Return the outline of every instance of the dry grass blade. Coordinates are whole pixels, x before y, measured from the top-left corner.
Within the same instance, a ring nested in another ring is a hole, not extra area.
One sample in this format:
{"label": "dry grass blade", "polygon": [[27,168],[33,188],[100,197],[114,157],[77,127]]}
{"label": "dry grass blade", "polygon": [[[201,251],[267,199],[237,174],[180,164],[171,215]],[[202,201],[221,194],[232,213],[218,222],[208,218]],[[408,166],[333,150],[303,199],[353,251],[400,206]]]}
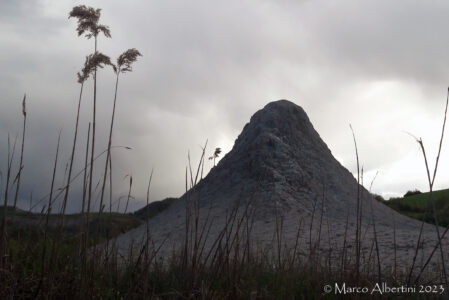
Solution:
{"label": "dry grass blade", "polygon": [[129,183],[129,189],[128,193],[127,200],[124,212],[124,214],[126,214],[128,209],[129,201],[131,197],[131,191],[133,182],[133,178],[134,177],[130,176]]}
{"label": "dry grass blade", "polygon": [[[449,88],[448,88],[445,106],[444,118],[442,128],[437,157],[436,158],[433,175],[431,178],[429,166],[425,149],[424,144],[421,138],[417,138],[411,134],[410,134],[420,146],[423,156],[428,180],[429,190],[429,196],[427,208],[431,205],[433,213],[435,228],[438,240],[438,244],[440,251],[443,277],[446,287],[448,287],[448,283],[446,271],[444,255],[443,246],[441,242],[441,236],[439,230],[438,214],[435,206],[435,202],[433,198],[433,187],[435,180],[441,152],[443,140],[444,140],[445,127],[447,118],[447,113],[449,101]],[[409,284],[418,249],[423,227],[422,223],[414,259],[407,281]],[[419,276],[420,276],[427,264],[421,268]],[[431,252],[429,260],[434,255],[434,251]],[[423,217],[423,221],[424,223],[424,215]]]}
{"label": "dry grass blade", "polygon": [[[153,175],[153,170],[152,168],[151,172],[147,188],[146,201],[147,212],[146,221],[146,239],[147,243],[149,242],[150,233],[149,226],[150,211],[149,208],[150,189]],[[145,255],[146,261],[148,258],[148,251],[149,245],[147,244],[146,247],[146,257]]]}
{"label": "dry grass blade", "polygon": [[437,157],[436,158],[434,171],[431,183],[432,186],[432,188],[436,177],[437,170],[438,168],[442,145],[444,138],[445,128],[446,124],[448,107],[449,103],[449,87],[448,89],[446,103],[445,108],[444,117],[441,134],[438,151]]}
{"label": "dry grass blade", "polygon": [[[200,169],[202,170],[204,162],[205,151],[206,151],[208,140],[206,140],[204,147],[201,147],[202,151],[201,157],[199,161],[199,163],[195,177],[194,186],[196,185],[198,181],[198,177],[199,175]],[[202,176],[201,177],[202,179]]]}
{"label": "dry grass blade", "polygon": [[26,108],[26,94],[25,94],[22,101],[22,106],[23,124],[22,139],[21,152],[19,166],[19,171],[17,177],[17,181],[15,194],[13,208],[13,218],[14,218],[19,194],[21,179],[23,168],[24,145],[25,144],[26,124],[27,117]]}
{"label": "dry grass blade", "polygon": [[[421,148],[423,155],[425,163],[427,173],[428,177],[430,191],[429,192],[429,202],[431,203],[432,207],[433,214],[436,233],[437,234],[438,242],[440,250],[442,269],[443,275],[446,287],[449,287],[446,272],[445,262],[444,255],[443,246],[441,242],[441,237],[439,229],[438,214],[433,196],[433,186],[434,178],[431,179],[425,149],[421,138],[418,142]],[[438,165],[439,154],[436,163],[435,170]],[[443,133],[444,131],[444,125],[443,127]],[[440,144],[440,150],[441,148],[441,142]],[[443,136],[440,138],[443,139]]]}
{"label": "dry grass blade", "polygon": [[3,215],[0,242],[0,249],[1,261],[3,265],[4,258],[6,261],[7,255],[7,215],[8,197],[9,187],[11,175],[12,165],[14,158],[16,143],[16,138],[14,144],[12,148],[12,154],[11,152],[10,141],[10,137],[8,133],[8,153],[6,182],[4,198],[4,202]]}
{"label": "dry grass blade", "polygon": [[361,198],[360,191],[360,171],[359,160],[358,149],[355,134],[351,124],[349,124],[353,137],[353,138],[355,149],[357,164],[357,199],[356,220],[357,220],[356,225],[356,276],[358,282],[360,275],[360,234],[361,224],[359,223],[360,205]]}
{"label": "dry grass blade", "polygon": [[[105,162],[104,175],[101,189],[100,202],[99,222],[101,225],[102,214],[102,210],[104,199],[105,190],[108,171],[108,165],[111,166],[112,164],[111,153],[112,137],[114,126],[115,117],[117,100],[117,93],[118,89],[119,77],[120,72],[125,73],[123,72],[132,71],[131,64],[136,61],[138,56],[141,56],[140,52],[133,48],[128,50],[121,54],[117,60],[118,70],[116,66],[111,63],[108,57],[103,57],[97,61],[101,61],[103,65],[111,65],[116,73],[116,80],[112,114],[111,119],[108,142],[107,154]],[[109,177],[110,179],[110,211],[112,211],[112,172]],[[100,225],[98,230],[101,230]]]}
{"label": "dry grass blade", "polygon": [[[379,282],[381,282],[382,278],[381,265],[380,255],[379,250],[377,233],[376,228],[376,221],[374,216],[373,203],[374,200],[372,196],[370,199],[371,216],[374,236],[375,248],[377,257],[378,277]],[[371,195],[371,193],[372,187],[374,182],[377,177],[378,173],[378,170],[371,182],[369,190]]]}
{"label": "dry grass blade", "polygon": [[41,273],[38,286],[35,293],[35,299],[39,296],[43,284],[45,273],[45,266],[47,246],[48,227],[49,223],[49,218],[52,211],[53,194],[54,190],[54,185],[58,161],[60,141],[61,132],[60,130],[58,137],[57,147],[55,156],[53,172],[51,184],[50,193],[47,209],[46,217],[45,221],[44,234],[43,247],[41,259]]}
{"label": "dry grass blade", "polygon": [[[61,233],[64,227],[64,217],[66,210],[67,203],[70,189],[70,185],[72,173],[75,154],[78,132],[80,112],[82,96],[83,92],[84,83],[85,79],[83,80],[79,80],[80,86],[80,90],[78,102],[76,119],[75,126],[73,142],[72,146],[72,150],[69,167],[67,179],[67,183],[65,189],[65,193],[63,201],[62,217],[61,224]],[[88,60],[86,57],[86,61],[85,65],[87,64]],[[78,77],[80,77],[80,75],[78,72]],[[83,77],[87,78],[84,74]]]}

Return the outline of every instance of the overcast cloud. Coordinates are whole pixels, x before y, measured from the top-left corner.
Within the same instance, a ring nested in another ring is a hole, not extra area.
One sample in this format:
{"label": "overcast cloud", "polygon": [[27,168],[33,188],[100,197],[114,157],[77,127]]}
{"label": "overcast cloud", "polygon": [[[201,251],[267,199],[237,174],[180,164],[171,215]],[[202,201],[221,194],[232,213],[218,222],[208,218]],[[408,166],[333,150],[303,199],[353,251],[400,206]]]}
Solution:
{"label": "overcast cloud", "polygon": [[[367,183],[380,171],[372,190],[387,197],[399,195],[414,187],[426,191],[426,174],[418,145],[405,131],[424,139],[432,165],[436,154],[449,78],[449,4],[445,1],[321,1],[146,1],[140,0],[118,1],[9,0],[0,2],[0,143],[1,172],[5,174],[8,133],[20,143],[21,125],[21,98],[25,91],[28,97],[28,124],[24,164],[23,190],[19,204],[26,209],[31,191],[34,201],[48,194],[58,132],[62,130],[62,154],[58,172],[58,185],[63,183],[65,165],[69,158],[79,87],[75,79],[86,55],[93,51],[93,41],[75,35],[76,20],[66,18],[72,7],[79,4],[102,8],[101,22],[110,26],[113,39],[99,38],[99,50],[115,59],[124,50],[135,47],[143,54],[130,73],[121,77],[114,144],[130,146],[133,150],[115,149],[113,154],[114,198],[127,193],[127,174],[133,174],[133,209],[143,206],[149,173],[154,167],[151,200],[159,200],[168,196],[179,196],[183,193],[188,149],[195,164],[201,152],[200,146],[208,139],[210,148],[221,147],[227,152],[251,115],[271,100],[288,99],[303,107],[317,130],[338,160],[352,172],[356,171],[354,150],[349,123],[354,127]],[[114,76],[110,69],[99,71],[98,118],[98,153],[106,147],[106,133],[112,107]],[[449,147],[445,141],[435,188],[449,188]],[[85,139],[91,114],[92,83],[88,82],[82,105],[81,137]],[[69,207],[72,212],[80,209],[80,186],[77,180]],[[75,172],[81,168],[85,144],[84,140],[78,147]]]}

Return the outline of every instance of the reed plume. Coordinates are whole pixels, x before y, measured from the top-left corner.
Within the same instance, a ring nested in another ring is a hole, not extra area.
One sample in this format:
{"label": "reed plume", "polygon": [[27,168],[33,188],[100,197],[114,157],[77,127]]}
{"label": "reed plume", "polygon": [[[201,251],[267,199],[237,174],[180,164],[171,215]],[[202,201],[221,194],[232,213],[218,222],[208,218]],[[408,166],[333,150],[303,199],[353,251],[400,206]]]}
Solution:
{"label": "reed plume", "polygon": [[69,18],[78,18],[78,25],[77,30],[78,36],[85,34],[85,37],[89,39],[93,37],[96,38],[101,31],[106,37],[111,37],[110,31],[108,26],[100,24],[98,24],[101,14],[101,9],[95,9],[91,7],[87,7],[84,5],[80,5],[72,8],[72,10],[69,14]]}
{"label": "reed plume", "polygon": [[[111,64],[116,74],[116,79],[113,106],[109,135],[107,151],[107,154],[105,162],[104,174],[103,179],[101,191],[100,201],[99,222],[101,222],[102,211],[103,206],[105,189],[107,177],[108,169],[108,165],[111,164],[111,152],[112,136],[114,124],[116,108],[119,77],[120,73],[132,72],[132,64],[136,61],[138,57],[143,55],[139,51],[134,48],[131,48],[122,53],[117,59],[117,65]],[[110,211],[112,206],[112,197],[110,197]],[[112,175],[110,172],[110,178]],[[112,194],[112,192],[109,193]]]}

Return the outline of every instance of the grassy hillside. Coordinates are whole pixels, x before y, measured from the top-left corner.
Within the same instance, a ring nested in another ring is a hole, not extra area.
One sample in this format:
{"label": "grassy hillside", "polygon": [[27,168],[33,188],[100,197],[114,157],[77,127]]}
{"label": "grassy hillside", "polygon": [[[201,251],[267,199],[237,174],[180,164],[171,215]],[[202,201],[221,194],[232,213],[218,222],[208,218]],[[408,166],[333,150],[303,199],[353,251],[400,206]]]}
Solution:
{"label": "grassy hillside", "polygon": [[[103,212],[102,217],[102,227],[100,233],[100,239],[111,238],[128,231],[144,223],[147,218],[152,218],[170,206],[176,198],[167,198],[160,201],[155,201],[144,207],[132,213],[125,214],[114,212]],[[28,230],[36,230],[43,229],[46,215],[44,214],[30,212],[16,208],[15,210],[11,207],[7,207],[7,226],[19,231]],[[78,234],[85,221],[82,214],[76,214],[64,215],[64,234],[71,236]],[[61,215],[52,213],[49,217],[49,231],[56,232],[60,229]],[[90,234],[96,234],[98,227],[98,212],[91,212],[90,219],[89,230]],[[0,206],[0,221],[3,217],[3,212],[4,208]]]}
{"label": "grassy hillside", "polygon": [[134,212],[133,215],[143,220],[146,220],[147,218],[151,218],[155,216],[161,212],[169,207],[177,198],[165,198],[164,200],[156,201],[150,203],[146,206]]}
{"label": "grassy hillside", "polygon": [[[100,233],[100,239],[110,238],[116,236],[140,225],[143,224],[143,220],[131,214],[114,213],[103,213],[102,220],[102,227]],[[34,213],[17,209],[16,210],[14,215],[12,207],[7,207],[7,226],[13,230],[22,231],[39,231],[44,229],[46,214]],[[63,233],[68,237],[72,237],[79,233],[85,222],[83,215],[79,214],[70,214],[64,216],[64,224]],[[61,215],[57,214],[49,214],[48,227],[50,234],[55,233],[60,231]],[[98,227],[98,213],[91,213],[90,218],[89,231],[92,235],[97,233]],[[0,221],[3,217],[3,206],[0,209]]]}
{"label": "grassy hillside", "polygon": [[[410,217],[420,220],[422,220],[424,215],[424,220],[429,223],[434,223],[434,220],[432,212],[431,207],[427,208],[429,196],[429,192],[423,193],[400,198],[394,198],[384,202],[384,204],[401,213]],[[438,215],[439,224],[442,226],[449,226],[449,189],[433,191],[433,197],[437,209]]]}

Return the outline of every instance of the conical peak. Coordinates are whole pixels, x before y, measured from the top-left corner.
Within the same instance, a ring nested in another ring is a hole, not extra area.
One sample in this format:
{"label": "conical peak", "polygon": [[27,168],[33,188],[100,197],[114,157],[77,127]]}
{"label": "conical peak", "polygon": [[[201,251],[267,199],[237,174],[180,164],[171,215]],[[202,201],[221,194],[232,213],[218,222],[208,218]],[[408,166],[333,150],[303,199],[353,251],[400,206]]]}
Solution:
{"label": "conical peak", "polygon": [[299,106],[287,100],[278,100],[267,104],[264,108],[256,112],[252,117],[246,129],[252,128],[264,132],[269,132],[279,137],[291,137],[292,135],[303,134],[309,135],[315,133],[308,117],[304,110]]}
{"label": "conical peak", "polygon": [[290,101],[285,99],[284,99],[279,100],[270,102],[267,104],[265,106],[262,110],[279,111],[289,111],[293,112],[296,110],[301,112],[305,114],[304,110],[301,107]]}
{"label": "conical peak", "polygon": [[242,177],[244,173],[247,178],[258,178],[262,175],[274,182],[273,178],[277,173],[293,172],[292,164],[298,165],[302,169],[309,169],[310,161],[333,160],[329,150],[311,124],[307,115],[301,107],[287,100],[279,100],[268,104],[252,116],[250,122],[246,124],[242,132],[237,139],[232,150],[221,160],[216,169],[211,172],[212,178],[216,172],[223,172],[229,175],[235,171]]}
{"label": "conical peak", "polygon": [[237,140],[234,148],[242,147],[246,148],[250,147],[252,148],[261,146],[261,142],[266,145],[271,145],[281,140],[285,143],[290,144],[296,144],[302,141],[308,143],[312,141],[322,143],[317,132],[314,129],[304,110],[299,106],[287,100],[281,100],[268,103],[263,109],[258,111],[251,117],[250,121],[244,128],[241,134]]}
{"label": "conical peak", "polygon": [[272,126],[277,125],[276,121],[286,123],[284,122],[289,122],[310,123],[306,113],[301,107],[290,101],[286,100],[277,100],[269,103],[262,109],[255,113],[251,119],[251,122],[262,122]]}
{"label": "conical peak", "polygon": [[335,160],[331,152],[314,128],[304,110],[299,106],[287,100],[280,100],[268,103],[263,109],[256,112],[245,126],[235,143],[233,148],[218,164],[198,186],[201,196],[209,195],[211,199],[221,199],[216,203],[227,203],[236,199],[245,199],[254,195],[262,208],[258,217],[264,218],[265,213],[269,213],[273,203],[278,203],[281,211],[285,212],[294,207],[303,210],[312,211],[312,205],[317,198],[322,196],[325,188],[334,214],[342,214],[346,212],[349,199],[353,199],[354,191],[357,191],[357,184],[351,174]]}

